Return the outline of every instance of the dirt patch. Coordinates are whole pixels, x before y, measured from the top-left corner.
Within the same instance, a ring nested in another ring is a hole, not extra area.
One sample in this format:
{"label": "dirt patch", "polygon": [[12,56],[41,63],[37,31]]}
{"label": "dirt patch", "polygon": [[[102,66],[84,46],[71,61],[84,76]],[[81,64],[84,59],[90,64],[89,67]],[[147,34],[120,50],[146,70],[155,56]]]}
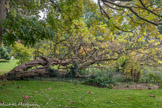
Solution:
{"label": "dirt patch", "polygon": [[132,83],[134,84],[125,83],[121,83],[118,85],[114,86],[113,90],[114,89],[119,89],[128,90],[129,89],[138,90],[149,89],[147,90],[156,89],[160,89],[160,87],[158,85],[154,84],[138,83]]}

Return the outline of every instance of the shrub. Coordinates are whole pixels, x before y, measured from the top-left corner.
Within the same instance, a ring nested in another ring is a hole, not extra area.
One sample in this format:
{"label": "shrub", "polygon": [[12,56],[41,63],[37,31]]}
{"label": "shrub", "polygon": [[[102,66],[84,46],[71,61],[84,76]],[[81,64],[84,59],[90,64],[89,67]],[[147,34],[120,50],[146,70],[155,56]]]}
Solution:
{"label": "shrub", "polygon": [[113,88],[113,85],[116,85],[115,79],[114,81],[112,78],[110,78],[97,77],[95,78],[90,78],[83,83],[85,84],[95,86],[103,87],[112,88]]}
{"label": "shrub", "polygon": [[148,83],[149,82],[156,83],[160,83],[162,79],[161,80],[161,75],[157,73],[153,72],[150,72],[144,75],[140,78],[140,82]]}
{"label": "shrub", "polygon": [[0,59],[10,60],[9,51],[10,50],[6,47],[0,47]]}
{"label": "shrub", "polygon": [[11,55],[14,56],[15,59],[20,60],[16,63],[19,64],[21,64],[29,61],[34,58],[32,57],[34,56],[32,52],[35,51],[31,48],[25,47],[24,45],[19,43],[15,43],[13,47],[12,48]]}

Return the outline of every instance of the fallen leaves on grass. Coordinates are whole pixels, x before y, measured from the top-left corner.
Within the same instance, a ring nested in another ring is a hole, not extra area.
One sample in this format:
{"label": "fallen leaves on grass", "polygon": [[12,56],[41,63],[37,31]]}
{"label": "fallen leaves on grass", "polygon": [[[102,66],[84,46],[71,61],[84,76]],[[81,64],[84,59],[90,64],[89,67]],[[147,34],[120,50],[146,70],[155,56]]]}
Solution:
{"label": "fallen leaves on grass", "polygon": [[4,104],[4,101],[2,100],[1,99],[0,104]]}
{"label": "fallen leaves on grass", "polygon": [[71,100],[70,103],[71,104],[76,103],[76,102]]}
{"label": "fallen leaves on grass", "polygon": [[24,99],[28,99],[32,97],[30,96],[24,96]]}
{"label": "fallen leaves on grass", "polygon": [[34,93],[39,93],[39,91],[34,91]]}
{"label": "fallen leaves on grass", "polygon": [[49,90],[52,88],[47,88]]}
{"label": "fallen leaves on grass", "polygon": [[89,91],[88,90],[88,94],[93,94],[93,92]]}
{"label": "fallen leaves on grass", "polygon": [[153,97],[157,97],[155,95],[151,94],[148,96]]}
{"label": "fallen leaves on grass", "polygon": [[148,87],[148,90],[151,90],[151,87]]}
{"label": "fallen leaves on grass", "polygon": [[1,84],[4,86],[6,86],[6,83]]}

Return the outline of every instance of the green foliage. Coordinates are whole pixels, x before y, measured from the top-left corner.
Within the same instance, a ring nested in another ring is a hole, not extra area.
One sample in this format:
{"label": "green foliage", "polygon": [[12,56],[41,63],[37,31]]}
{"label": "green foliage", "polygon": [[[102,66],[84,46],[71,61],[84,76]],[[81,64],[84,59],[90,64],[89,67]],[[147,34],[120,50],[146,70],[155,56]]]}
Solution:
{"label": "green foliage", "polygon": [[160,84],[162,80],[162,76],[161,72],[162,72],[161,68],[157,67],[159,66],[153,67],[144,66],[142,70],[143,71],[140,79],[139,82],[148,83],[155,83]]}
{"label": "green foliage", "polygon": [[10,60],[9,49],[9,48],[2,46],[0,46],[0,59]]}
{"label": "green foliage", "polygon": [[[95,78],[89,78],[87,81],[84,82],[84,84],[87,84],[87,85],[99,86],[99,87],[107,87],[107,88],[113,88],[113,85],[115,85],[116,83],[112,78],[95,77]],[[112,85],[112,84],[114,84]]]}
{"label": "green foliage", "polygon": [[[22,40],[20,41],[25,45],[34,46],[32,45],[36,43],[35,42],[46,38],[46,35],[45,35],[48,30],[44,28],[45,24],[45,22],[39,20],[40,15],[39,17],[40,12],[44,11],[47,7],[46,3],[49,3],[49,0],[8,0],[5,5],[6,9],[3,10],[8,10],[10,11],[6,11],[6,18],[3,23],[4,30],[3,35],[3,41],[4,43],[9,45],[14,44],[14,42]],[[2,10],[1,12],[3,12]]]}
{"label": "green foliage", "polygon": [[161,24],[158,28],[160,33],[161,35],[162,33],[162,26]]}
{"label": "green foliage", "polygon": [[49,72],[49,76],[52,77],[59,77],[59,72],[57,70],[49,68],[45,68],[47,69],[45,70]]}
{"label": "green foliage", "polygon": [[150,72],[148,72],[140,78],[140,82],[149,83],[158,83],[156,84],[161,83],[162,79],[162,76],[159,72],[159,74],[152,72],[148,73]]}
{"label": "green foliage", "polygon": [[26,62],[32,59],[33,59],[33,52],[32,54],[33,50],[32,48],[24,47],[25,46],[19,43],[16,43],[12,48],[12,50],[11,55],[15,57],[15,59],[19,60],[18,63],[19,64],[25,63]]}
{"label": "green foliage", "polygon": [[[13,45],[13,50],[11,55],[15,56],[16,59],[20,60],[18,64],[26,62],[32,59],[34,50],[41,52],[48,57],[53,57],[61,60],[68,59],[73,59],[73,57],[79,61],[78,66],[82,63],[86,62],[92,64],[96,65],[95,62],[104,67],[109,68],[109,64],[114,65],[112,69],[105,70],[93,68],[89,68],[90,71],[84,71],[88,74],[93,74],[100,77],[104,79],[108,78],[112,79],[115,71],[114,64],[117,64],[117,71],[125,75],[127,79],[134,81],[138,81],[142,73],[142,65],[147,63],[146,59],[143,60],[143,58],[155,58],[150,62],[154,61],[158,61],[160,56],[160,48],[157,46],[160,45],[160,36],[157,27],[153,26],[142,21],[138,19],[135,15],[131,15],[131,12],[126,9],[115,12],[110,9],[105,10],[112,18],[108,21],[103,18],[96,4],[91,0],[50,0],[51,2],[44,0],[38,0],[34,1],[28,0],[17,2],[20,0],[14,0],[9,5],[9,11],[7,15],[7,19],[5,20],[4,25],[5,30],[4,34],[3,42],[10,45]],[[143,12],[141,8],[138,10],[134,9],[134,11],[137,11],[140,16],[145,17],[151,21],[159,19],[150,13]],[[47,16],[43,19],[40,19],[38,15],[41,12],[45,12]],[[102,59],[119,59],[115,62],[111,60],[112,64],[101,60]],[[57,76],[51,70],[48,70],[52,76]],[[119,29],[126,31],[133,30],[133,32],[121,32]],[[134,3],[139,6],[142,6],[135,0]],[[32,49],[22,45],[35,47]],[[74,77],[74,72],[68,73]],[[151,3],[143,1],[148,5]],[[72,62],[70,65],[66,66],[72,67]],[[131,21],[128,15],[132,17]],[[158,12],[158,8],[154,9]],[[133,19],[137,23],[132,22]],[[154,47],[150,50],[149,47]],[[74,71],[76,69],[70,69]],[[122,77],[121,80],[125,80]],[[88,68],[89,64],[88,66],[84,68]],[[152,10],[152,6],[150,9]]]}
{"label": "green foliage", "polygon": [[142,66],[141,66],[139,61],[133,56],[135,53],[136,52],[132,52],[132,54],[128,55],[129,56],[124,55],[118,59],[117,66],[117,72],[119,72],[126,77],[124,78],[128,80],[126,81],[131,81],[138,82],[141,76],[142,72]]}
{"label": "green foliage", "polygon": [[46,28],[45,23],[46,22],[39,20],[38,22],[38,18],[34,17],[29,17],[23,16],[17,13],[16,15],[11,14],[13,13],[8,13],[7,19],[5,20],[4,24],[5,28],[4,37],[3,36],[4,40],[3,42],[6,44],[11,45],[13,45],[16,41],[20,41],[21,39],[21,43],[28,46],[33,46],[35,43],[45,39],[49,38],[52,34],[50,30],[51,29]]}
{"label": "green foliage", "polygon": [[128,57],[124,55],[118,59],[117,64],[117,72],[125,73],[124,72],[124,71],[128,58]]}

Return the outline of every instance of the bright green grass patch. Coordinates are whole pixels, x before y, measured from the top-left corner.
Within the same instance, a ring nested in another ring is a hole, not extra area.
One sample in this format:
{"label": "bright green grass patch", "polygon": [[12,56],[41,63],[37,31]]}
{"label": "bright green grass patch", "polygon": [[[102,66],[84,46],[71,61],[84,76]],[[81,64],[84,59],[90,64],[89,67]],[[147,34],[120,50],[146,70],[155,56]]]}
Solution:
{"label": "bright green grass patch", "polygon": [[[162,90],[115,90],[103,88],[89,87],[91,86],[81,85],[79,84],[75,85],[72,83],[61,82],[47,81],[9,81],[11,82],[6,82],[5,86],[1,85],[5,82],[0,82],[0,102],[3,100],[5,104],[11,103],[15,103],[17,104],[21,102],[24,103],[32,104],[36,104],[40,105],[41,108],[162,108]],[[28,99],[24,99],[24,96],[32,96]],[[150,94],[156,95],[154,96],[156,97],[151,97]],[[14,108],[21,108],[21,106],[17,106]],[[21,88],[16,88],[19,86]],[[15,107],[10,107],[13,108]]]}
{"label": "bright green grass patch", "polygon": [[13,69],[16,65],[17,60],[3,61],[5,60],[1,61],[3,60],[0,60],[0,75],[1,75],[8,72]]}

